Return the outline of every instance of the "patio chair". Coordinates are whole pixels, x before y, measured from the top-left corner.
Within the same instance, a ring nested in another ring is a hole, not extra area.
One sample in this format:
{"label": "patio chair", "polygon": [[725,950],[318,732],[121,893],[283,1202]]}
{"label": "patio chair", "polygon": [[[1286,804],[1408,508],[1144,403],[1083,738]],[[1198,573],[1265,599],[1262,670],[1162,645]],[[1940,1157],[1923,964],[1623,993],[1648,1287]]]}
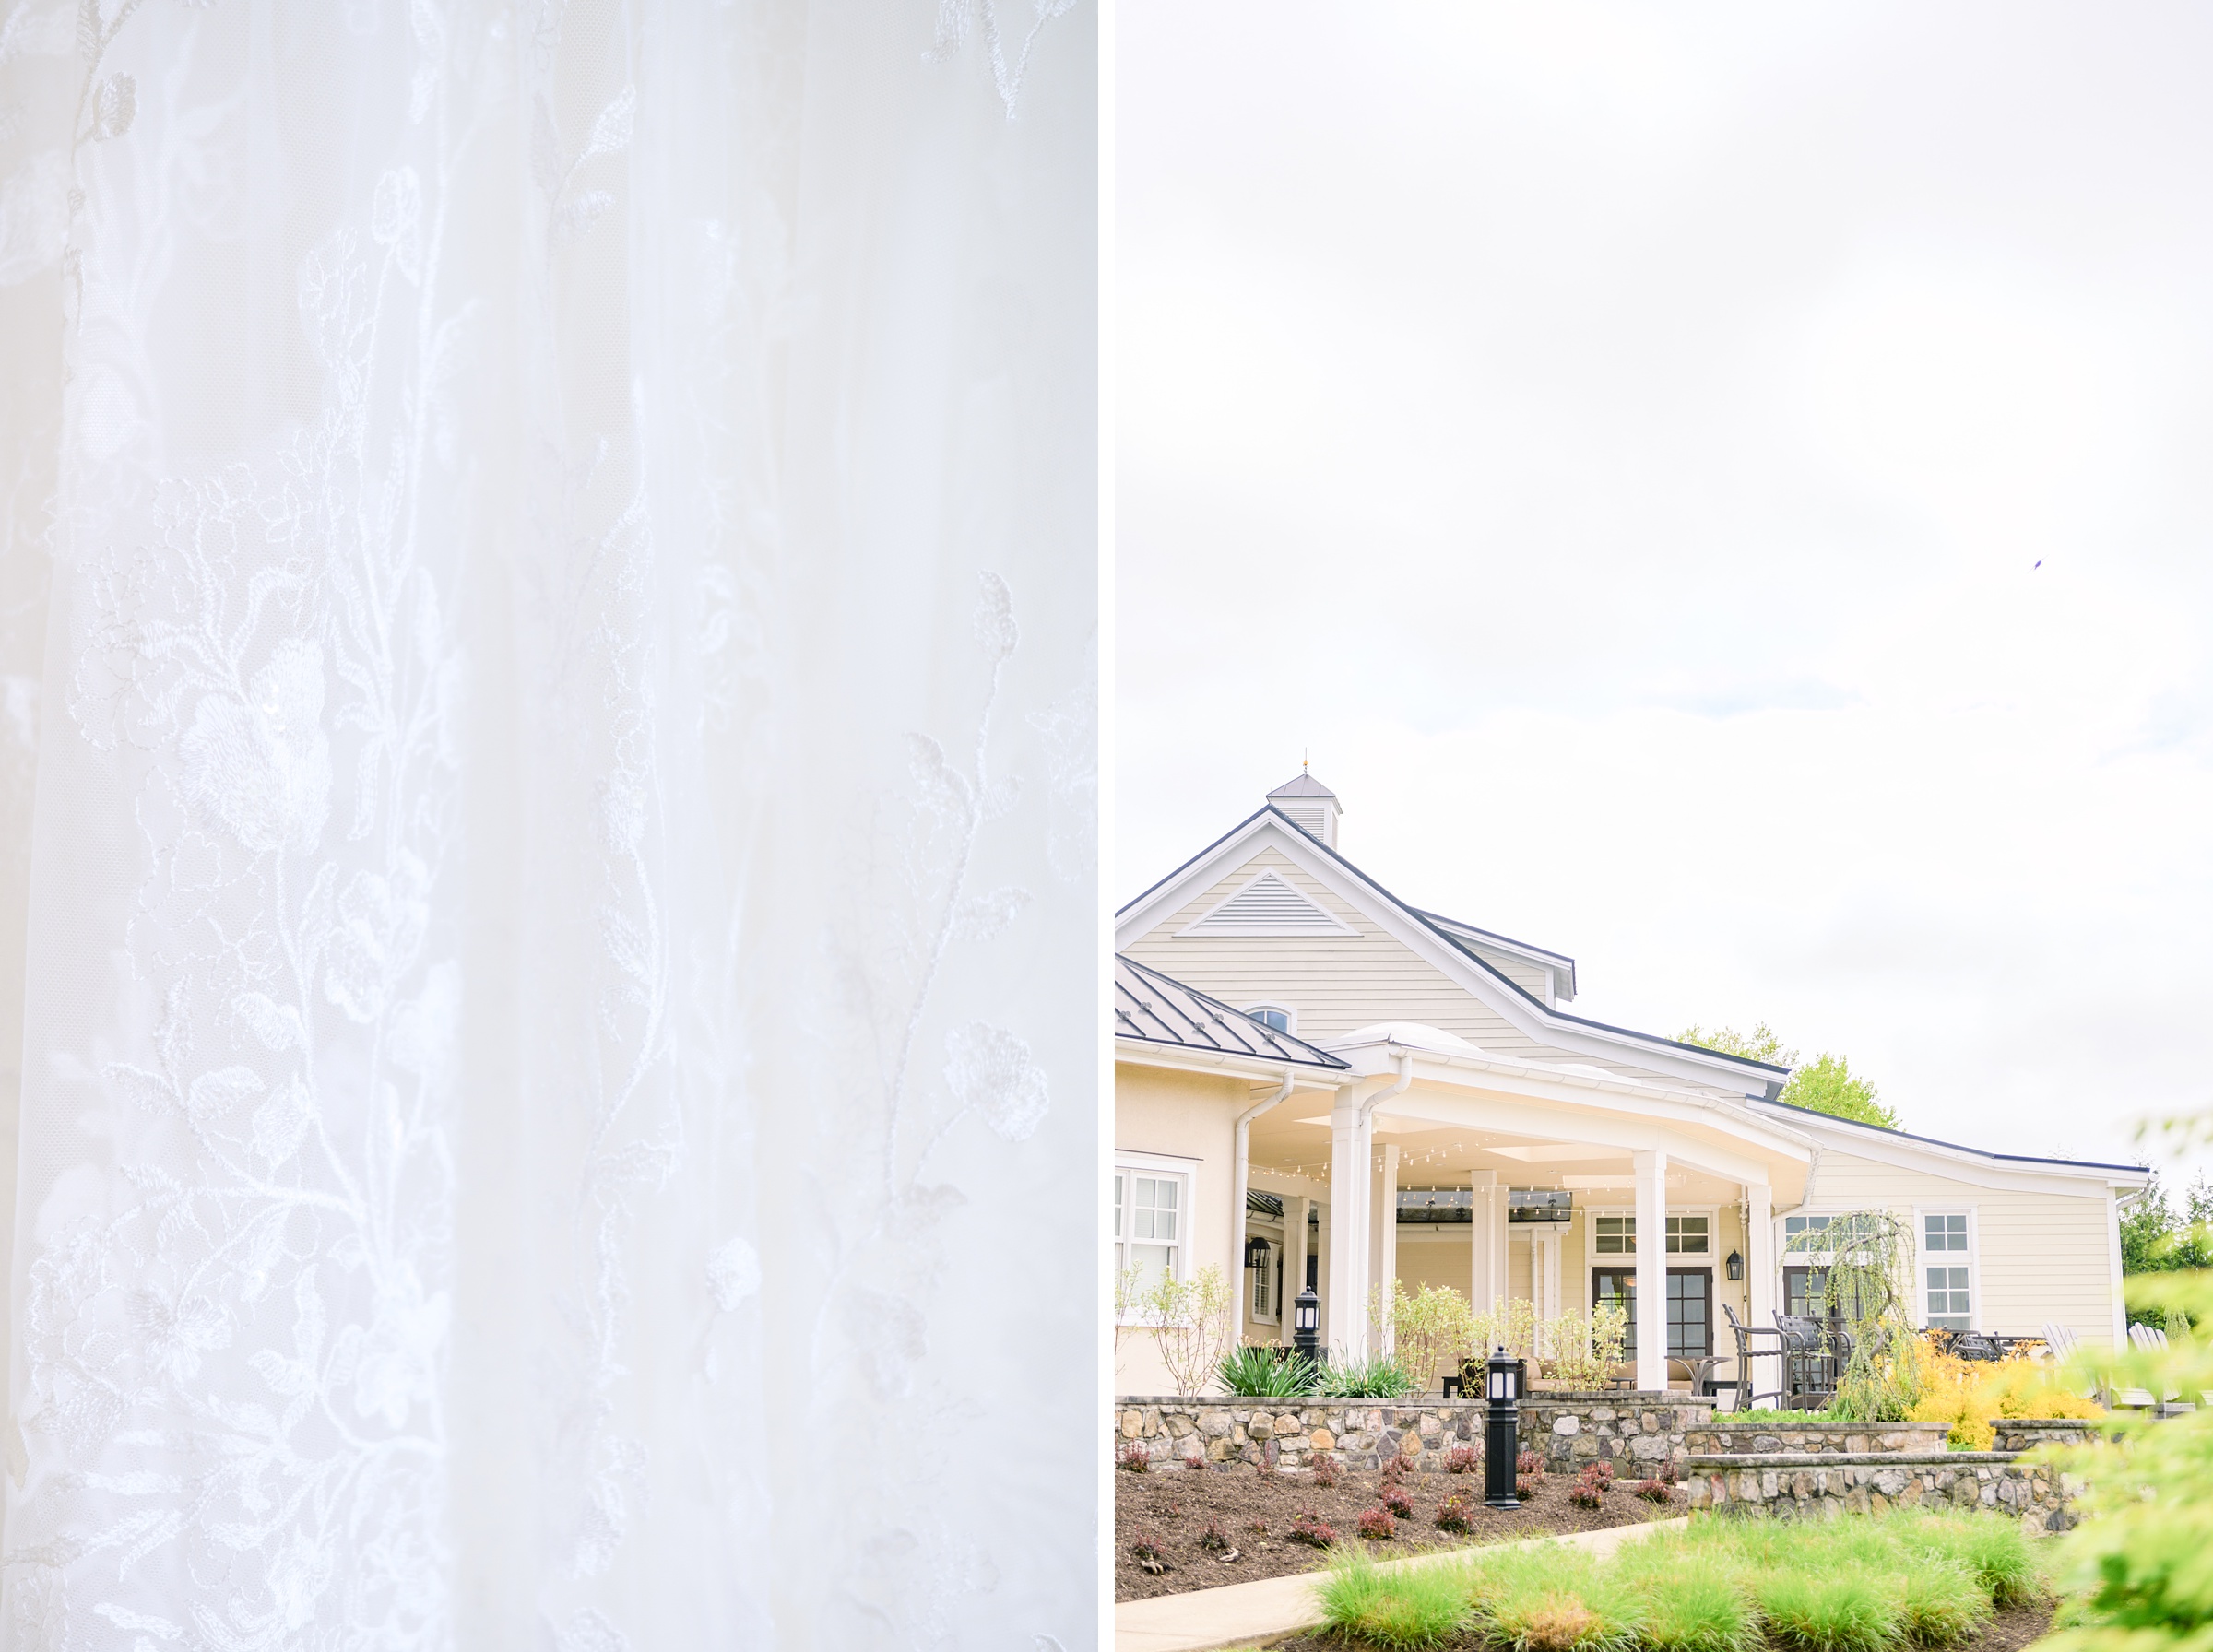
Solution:
{"label": "patio chair", "polygon": [[[2138,1349],[2164,1352],[2170,1348],[2164,1329],[2138,1323],[2129,1326],[2130,1341]],[[2195,1403],[2180,1401],[2179,1391],[2166,1394],[2161,1398],[2158,1410],[2161,1417],[2196,1410]],[[2200,1395],[2209,1403],[2213,1403],[2213,1395]]]}
{"label": "patio chair", "polygon": [[[2110,1409],[2156,1409],[2158,1402],[2148,1391],[2141,1389],[2113,1390],[2100,1386],[2085,1397],[2096,1398]],[[2046,1322],[2043,1329],[2045,1344],[2057,1364],[2064,1366],[2080,1351],[2080,1341],[2072,1330],[2054,1322]]]}
{"label": "patio chair", "polygon": [[1784,1351],[1784,1410],[1818,1410],[1834,1396],[1838,1370],[1851,1354],[1851,1338],[1839,1328],[1808,1316],[1786,1315],[1779,1311],[1773,1315]]}
{"label": "patio chair", "polygon": [[[1775,1328],[1746,1325],[1738,1320],[1732,1306],[1724,1302],[1722,1305],[1736,1348],[1736,1403],[1733,1409],[1741,1411],[1757,1409],[1760,1399],[1775,1400],[1775,1409],[1783,1409],[1786,1352],[1781,1332]],[[1769,1390],[1757,1387],[1755,1361],[1775,1359],[1775,1386]],[[1769,1339],[1769,1344],[1762,1347],[1756,1339]]]}

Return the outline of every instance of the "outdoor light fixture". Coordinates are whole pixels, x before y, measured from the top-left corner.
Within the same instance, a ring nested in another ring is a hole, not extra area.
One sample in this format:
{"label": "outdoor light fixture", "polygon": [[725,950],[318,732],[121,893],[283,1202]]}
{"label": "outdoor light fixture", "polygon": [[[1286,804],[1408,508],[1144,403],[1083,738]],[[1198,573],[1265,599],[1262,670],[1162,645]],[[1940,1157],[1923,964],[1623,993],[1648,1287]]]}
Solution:
{"label": "outdoor light fixture", "polygon": [[1319,1297],[1310,1285],[1296,1296],[1294,1306],[1295,1345],[1299,1352],[1310,1360],[1318,1354],[1318,1332]]}
{"label": "outdoor light fixture", "polygon": [[1727,1278],[1733,1281],[1741,1280],[1743,1277],[1743,1259],[1740,1252],[1733,1250],[1728,1257],[1725,1263]]}
{"label": "outdoor light fixture", "polygon": [[1263,1268],[1266,1265],[1268,1255],[1271,1247],[1268,1240],[1263,1237],[1256,1236],[1249,1238],[1245,1251],[1245,1267],[1249,1269]]}
{"label": "outdoor light fixture", "polygon": [[1509,1357],[1500,1345],[1485,1365],[1486,1411],[1485,1433],[1485,1502],[1488,1506],[1505,1509],[1518,1508],[1519,1408],[1524,1367],[1521,1361]]}

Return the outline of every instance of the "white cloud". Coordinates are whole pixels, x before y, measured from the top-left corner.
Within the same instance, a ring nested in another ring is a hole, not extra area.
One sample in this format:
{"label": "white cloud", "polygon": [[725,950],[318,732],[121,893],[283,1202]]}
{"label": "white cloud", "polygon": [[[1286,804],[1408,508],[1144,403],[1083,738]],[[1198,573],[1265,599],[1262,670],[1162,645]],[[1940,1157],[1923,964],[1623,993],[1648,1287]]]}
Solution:
{"label": "white cloud", "polygon": [[2213,344],[2200,299],[2213,277],[2202,167],[2213,116],[2189,78],[2213,19],[2187,9],[2014,8],[1395,8],[1172,7],[1152,1],[1121,13],[1118,890],[1131,894],[1243,816],[1307,749],[1344,801],[1347,851],[1408,898],[1579,956],[1588,1012],[1652,1029],[1763,1017],[1804,1047],[1846,1050],[1920,1129],[2012,1151],[2118,1155],[2135,1115],[2213,1104],[2205,1004],[2213,997],[2213,560],[2207,471]]}

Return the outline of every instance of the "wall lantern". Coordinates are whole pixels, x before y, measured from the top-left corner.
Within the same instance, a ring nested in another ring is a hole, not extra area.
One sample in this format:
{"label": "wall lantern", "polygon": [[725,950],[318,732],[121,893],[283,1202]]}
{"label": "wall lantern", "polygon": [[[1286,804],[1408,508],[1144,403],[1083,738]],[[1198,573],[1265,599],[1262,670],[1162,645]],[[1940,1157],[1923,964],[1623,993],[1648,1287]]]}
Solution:
{"label": "wall lantern", "polygon": [[1743,1269],[1744,1266],[1741,1253],[1732,1250],[1725,1262],[1727,1278],[1733,1281],[1741,1280],[1744,1276]]}
{"label": "wall lantern", "polygon": [[1299,1352],[1310,1360],[1316,1357],[1318,1350],[1319,1297],[1310,1285],[1295,1298],[1294,1310],[1295,1344]]}
{"label": "wall lantern", "polygon": [[1519,1407],[1522,1386],[1523,1362],[1509,1356],[1500,1345],[1485,1364],[1486,1410],[1485,1428],[1485,1505],[1499,1508],[1518,1508]]}
{"label": "wall lantern", "polygon": [[1265,1268],[1271,1246],[1268,1240],[1263,1237],[1255,1236],[1249,1238],[1245,1249],[1245,1267],[1249,1269]]}

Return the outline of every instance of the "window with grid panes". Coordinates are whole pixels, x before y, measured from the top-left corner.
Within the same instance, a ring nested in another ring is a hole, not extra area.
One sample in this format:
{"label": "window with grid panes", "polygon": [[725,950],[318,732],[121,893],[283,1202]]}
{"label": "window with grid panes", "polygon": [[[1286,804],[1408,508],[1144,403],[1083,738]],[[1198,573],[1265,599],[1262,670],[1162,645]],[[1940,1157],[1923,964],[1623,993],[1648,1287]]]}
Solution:
{"label": "window with grid panes", "polygon": [[1923,1220],[1926,1323],[1930,1328],[1966,1330],[1971,1328],[1972,1308],[1970,1279],[1968,1218],[1965,1213],[1924,1213]]}
{"label": "window with grid panes", "polygon": [[1164,1274],[1178,1279],[1183,1278],[1183,1220],[1187,1179],[1183,1174],[1118,1165],[1114,1177],[1113,1233],[1118,1271],[1135,1271],[1141,1292]]}

